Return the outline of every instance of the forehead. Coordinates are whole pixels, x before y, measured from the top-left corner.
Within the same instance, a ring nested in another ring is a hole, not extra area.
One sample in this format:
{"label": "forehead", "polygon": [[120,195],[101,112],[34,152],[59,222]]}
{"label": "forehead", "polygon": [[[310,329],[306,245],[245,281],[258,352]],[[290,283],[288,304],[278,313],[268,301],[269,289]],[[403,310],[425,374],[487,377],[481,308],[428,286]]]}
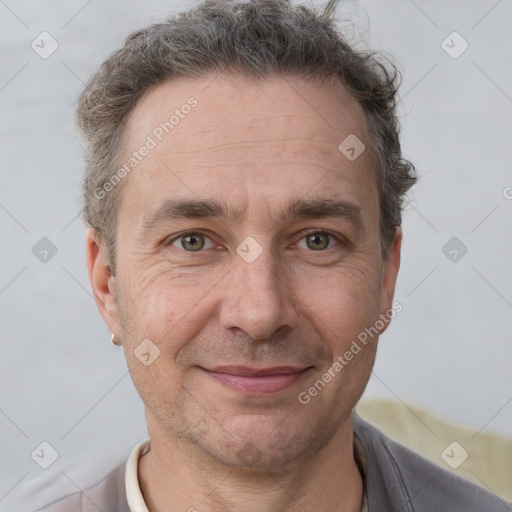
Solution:
{"label": "forehead", "polygon": [[[303,135],[312,141],[339,143],[349,134],[366,135],[366,118],[360,104],[339,84],[322,83],[317,80],[285,76],[276,76],[260,81],[251,82],[250,78],[231,75],[220,75],[194,80],[181,78],[167,81],[147,91],[128,117],[125,137],[126,147],[136,146],[144,134],[154,134],[156,138],[174,139],[191,147],[204,140],[196,141],[188,137],[192,129],[196,135],[221,135],[228,138],[227,142],[242,142],[247,135],[264,133],[265,138],[284,139],[283,128],[291,128],[295,136]],[[235,132],[231,129],[237,126],[244,127],[244,132]]]}
{"label": "forehead", "polygon": [[[126,180],[123,203],[128,198],[132,210],[144,210],[173,196],[192,198],[217,196],[226,200],[226,194],[242,208],[253,200],[268,203],[275,199],[280,200],[287,194],[295,198],[310,194],[334,196],[338,190],[347,197],[361,203],[367,202],[369,193],[376,204],[373,164],[370,151],[366,150],[355,160],[351,160],[338,148],[344,140],[359,141],[368,148],[366,117],[360,104],[342,88],[312,80],[292,77],[274,77],[257,83],[237,77],[227,75],[218,77],[212,76],[199,80],[179,79],[166,82],[150,90],[139,102],[128,118],[124,141],[123,162],[135,153],[146,153],[135,164]],[[369,204],[369,209],[374,211],[376,205]],[[144,146],[151,148],[147,151],[140,151]]]}

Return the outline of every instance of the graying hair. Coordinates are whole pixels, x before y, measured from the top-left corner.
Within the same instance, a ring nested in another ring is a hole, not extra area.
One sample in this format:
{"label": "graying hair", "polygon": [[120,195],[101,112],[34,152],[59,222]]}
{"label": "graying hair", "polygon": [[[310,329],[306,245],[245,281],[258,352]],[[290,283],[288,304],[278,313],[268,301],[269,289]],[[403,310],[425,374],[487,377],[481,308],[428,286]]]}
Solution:
{"label": "graying hair", "polygon": [[141,97],[151,88],[173,78],[197,79],[227,71],[249,79],[260,80],[277,75],[316,79],[330,79],[342,84],[364,109],[368,123],[370,144],[376,166],[375,170],[379,194],[381,256],[386,260],[396,227],[401,226],[401,215],[404,196],[417,179],[414,166],[402,157],[399,136],[399,125],[396,113],[396,97],[401,75],[392,63],[375,52],[356,50],[349,45],[332,16],[336,0],[330,0],[323,13],[302,5],[293,6],[289,0],[206,0],[194,8],[171,17],[165,21],[134,32],[127,39],[123,47],[109,57],[90,80],[80,96],[76,113],[77,126],[86,143],[86,167],[83,183],[83,214],[86,224],[95,229],[105,250],[110,269],[115,274],[117,212],[122,186],[115,186],[100,199],[95,191],[102,190],[116,172],[121,152],[126,119]]}

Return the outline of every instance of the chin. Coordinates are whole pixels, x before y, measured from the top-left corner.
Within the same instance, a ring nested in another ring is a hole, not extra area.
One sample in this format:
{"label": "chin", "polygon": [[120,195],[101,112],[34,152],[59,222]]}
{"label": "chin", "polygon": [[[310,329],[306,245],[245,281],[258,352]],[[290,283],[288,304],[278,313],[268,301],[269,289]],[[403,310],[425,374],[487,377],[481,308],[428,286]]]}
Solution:
{"label": "chin", "polygon": [[312,425],[300,425],[291,417],[256,415],[244,415],[224,424],[215,434],[211,430],[200,440],[196,440],[196,444],[207,454],[216,461],[231,467],[236,467],[254,472],[270,472],[283,469],[312,455],[317,453],[330,439],[335,432],[335,428],[330,431],[324,428],[320,432]]}

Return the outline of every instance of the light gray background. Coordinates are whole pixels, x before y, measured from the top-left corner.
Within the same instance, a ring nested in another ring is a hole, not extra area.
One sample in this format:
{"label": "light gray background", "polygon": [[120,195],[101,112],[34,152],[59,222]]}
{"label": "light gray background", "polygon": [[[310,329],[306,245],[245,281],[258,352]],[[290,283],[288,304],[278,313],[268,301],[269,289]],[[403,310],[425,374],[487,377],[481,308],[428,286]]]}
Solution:
{"label": "light gray background", "polygon": [[[0,414],[1,439],[0,510],[24,512],[91,484],[125,459],[132,446],[146,435],[143,408],[129,378],[121,350],[113,347],[90,292],[84,256],[84,227],[78,215],[82,154],[72,121],[74,103],[85,81],[132,30],[161,19],[168,13],[193,4],[173,1],[28,1],[0,0],[2,64],[0,80],[2,185],[0,189],[1,254],[0,295],[2,336]],[[386,397],[422,407],[476,429],[512,436],[512,270],[512,206],[511,154],[512,129],[511,42],[512,8],[511,0],[435,1],[417,0],[344,2],[338,10],[352,41],[390,52],[403,74],[401,111],[404,154],[416,164],[421,179],[409,199],[404,216],[403,257],[395,297],[405,307],[381,339],[377,360],[365,397]],[[60,453],[56,463],[44,471],[29,456],[42,441],[47,441]],[[58,40],[59,48],[47,59],[40,58],[29,45],[44,30]],[[455,60],[441,48],[441,42],[455,30],[470,44],[468,50]],[[45,235],[59,248],[57,254],[44,264],[36,258],[31,249]],[[455,235],[469,248],[467,254],[454,264],[441,249]]]}

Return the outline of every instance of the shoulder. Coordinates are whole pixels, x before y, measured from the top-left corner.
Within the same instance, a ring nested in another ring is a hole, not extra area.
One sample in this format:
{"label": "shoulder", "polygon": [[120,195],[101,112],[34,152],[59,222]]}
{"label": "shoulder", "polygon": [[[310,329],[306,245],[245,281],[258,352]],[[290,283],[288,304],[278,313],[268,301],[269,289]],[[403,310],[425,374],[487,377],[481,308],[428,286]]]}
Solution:
{"label": "shoulder", "polygon": [[441,512],[482,512],[506,512],[512,510],[510,505],[493,494],[482,488],[437,465],[389,438],[379,430],[354,414],[354,433],[362,443],[365,454],[367,469],[367,491],[370,510],[372,502],[385,500],[397,510],[412,510],[419,512],[435,510]]}
{"label": "shoulder", "polygon": [[82,492],[73,494],[61,499],[54,503],[43,508],[37,510],[36,512],[80,512],[84,510],[81,504],[82,498]]}
{"label": "shoulder", "polygon": [[99,482],[93,486],[87,489],[65,497],[56,502],[36,511],[39,512],[96,512],[100,510],[115,512],[129,512],[128,506],[126,500],[125,483],[124,479],[125,473],[125,465],[123,464],[115,469]]}

